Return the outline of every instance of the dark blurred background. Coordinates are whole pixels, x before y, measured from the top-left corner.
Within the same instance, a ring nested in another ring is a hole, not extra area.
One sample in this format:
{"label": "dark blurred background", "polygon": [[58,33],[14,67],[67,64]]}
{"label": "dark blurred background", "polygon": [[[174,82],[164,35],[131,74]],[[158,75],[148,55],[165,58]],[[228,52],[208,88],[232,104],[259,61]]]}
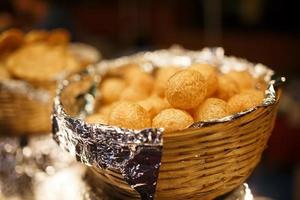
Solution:
{"label": "dark blurred background", "polygon": [[226,54],[246,58],[251,61],[262,63],[272,68],[279,74],[286,76],[288,80],[285,88],[280,110],[276,125],[268,147],[260,164],[248,181],[255,195],[281,200],[300,199],[300,77],[300,50],[300,14],[297,1],[263,0],[172,0],[87,0],[0,0],[0,31],[13,27],[21,28],[26,31],[38,28],[42,29],[65,28],[71,32],[74,41],[81,41],[92,45],[98,48],[105,58],[111,58],[143,50],[162,48],[166,48],[176,43],[191,49],[200,49],[206,46],[221,46],[225,48]]}

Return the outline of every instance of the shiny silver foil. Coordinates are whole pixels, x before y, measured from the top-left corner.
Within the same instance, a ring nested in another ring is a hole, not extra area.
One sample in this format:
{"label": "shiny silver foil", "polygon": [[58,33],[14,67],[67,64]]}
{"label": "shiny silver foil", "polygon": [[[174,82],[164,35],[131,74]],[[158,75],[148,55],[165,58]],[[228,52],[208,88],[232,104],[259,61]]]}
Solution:
{"label": "shiny silver foil", "polygon": [[[85,181],[85,168],[66,152],[62,151],[50,136],[36,137],[33,136],[26,139],[17,137],[4,137],[0,138],[0,200],[70,200],[108,200],[109,198],[105,193],[98,189],[96,194],[92,189]],[[247,184],[243,184],[235,190],[221,199],[226,200],[252,200],[253,196]]]}
{"label": "shiny silver foil", "polygon": [[[272,80],[273,71],[261,64],[254,64],[240,58],[230,57],[225,56],[223,48],[206,48],[200,51],[192,51],[183,49],[179,47],[173,47],[169,49],[150,52],[144,52],[121,58],[112,60],[105,60],[99,63],[94,67],[89,69],[85,74],[77,75],[69,79],[64,81],[59,85],[54,102],[54,109],[52,117],[53,131],[53,137],[61,147],[69,152],[81,162],[90,166],[119,170],[128,184],[140,194],[141,199],[145,200],[154,198],[163,147],[163,129],[154,129],[134,130],[124,129],[119,127],[100,124],[89,124],[82,120],[85,115],[91,113],[94,103],[96,95],[93,89],[99,82],[101,85],[101,78],[111,69],[117,68],[130,63],[139,63],[145,71],[151,72],[154,68],[175,65],[185,68],[194,63],[210,63],[218,67],[221,72],[225,73],[231,70],[247,70],[255,77],[263,78],[269,85],[265,93],[265,98],[262,106],[267,106],[275,103],[276,93],[275,87],[283,81],[283,79]],[[75,115],[71,115],[65,111],[66,105],[63,105],[61,95],[67,87],[75,82],[81,82],[86,75],[92,77],[91,87],[82,94],[81,97],[85,103],[81,105],[80,112]],[[229,121],[253,111],[258,108],[253,108],[248,111],[225,117],[221,119],[204,122],[197,122],[189,128],[197,128],[211,124]]]}

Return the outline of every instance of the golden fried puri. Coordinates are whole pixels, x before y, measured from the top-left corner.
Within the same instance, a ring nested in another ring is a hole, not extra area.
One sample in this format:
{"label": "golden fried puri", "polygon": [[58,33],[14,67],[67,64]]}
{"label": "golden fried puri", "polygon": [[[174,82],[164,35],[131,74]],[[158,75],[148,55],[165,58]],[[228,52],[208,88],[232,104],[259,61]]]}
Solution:
{"label": "golden fried puri", "polygon": [[156,73],[155,78],[155,91],[154,91],[158,96],[163,97],[165,96],[165,91],[167,83],[170,77],[180,70],[180,68],[176,67],[162,67],[164,68],[159,68]]}
{"label": "golden fried puri", "polygon": [[190,126],[194,122],[192,117],[186,112],[178,109],[170,108],[171,109],[166,109],[162,111],[157,115],[156,115],[152,121],[152,126],[156,128],[164,128],[165,132],[171,132],[184,129]]}
{"label": "golden fried puri", "polygon": [[227,110],[227,102],[224,101],[224,100],[216,98],[208,98],[195,110],[194,115],[195,122],[196,121],[204,121],[222,118],[228,115]]}
{"label": "golden fried puri", "polygon": [[245,71],[231,71],[226,75],[235,81],[239,87],[240,90],[249,89],[254,88],[255,84],[255,80],[251,75],[249,72]]}
{"label": "golden fried puri", "polygon": [[87,116],[85,119],[86,122],[91,123],[107,124],[107,120],[106,116],[105,116],[101,114],[94,114]]}
{"label": "golden fried puri", "polygon": [[119,100],[121,94],[126,87],[126,85],[125,81],[119,78],[106,78],[101,85],[100,91],[103,102],[103,103],[108,104],[113,102]]}
{"label": "golden fried puri", "polygon": [[203,77],[204,77],[207,84],[207,97],[209,97],[213,95],[217,89],[218,79],[217,75],[218,76],[216,68],[211,65],[207,64],[202,64],[198,63],[190,66],[189,69],[195,70],[201,73]]}
{"label": "golden fried puri", "polygon": [[165,109],[170,108],[170,105],[166,100],[156,96],[152,96],[144,100],[138,102],[138,104],[144,108],[149,114],[151,118],[152,118],[161,111]]}
{"label": "golden fried puri", "polygon": [[119,102],[118,104],[114,106],[109,116],[109,121],[108,119],[109,124],[131,129],[140,129],[147,128],[151,127],[151,121],[150,117],[148,113],[144,108],[137,104],[128,102]]}
{"label": "golden fried puri", "polygon": [[183,70],[174,74],[169,80],[167,84],[166,91],[166,97],[169,103],[175,108],[184,109],[184,110],[189,109],[191,109],[196,107],[205,99],[207,90],[205,80],[203,76],[202,76],[200,72],[193,70]]}
{"label": "golden fried puri", "polygon": [[24,40],[24,33],[21,31],[17,29],[12,29],[5,31],[0,34],[0,58],[3,54],[8,53],[14,50],[20,46],[21,46]]}
{"label": "golden fried puri", "polygon": [[218,76],[218,87],[216,93],[216,97],[217,97],[226,101],[230,98],[236,94],[237,94],[240,92],[238,84],[231,78],[225,75],[222,75]]}
{"label": "golden fried puri", "polygon": [[146,99],[149,95],[147,92],[139,87],[132,86],[128,86],[130,87],[125,88],[121,94],[120,99],[120,100],[134,102]]}
{"label": "golden fried puri", "polygon": [[262,104],[263,102],[264,96],[264,92],[257,90],[251,89],[253,90],[248,90],[244,91],[239,94],[235,95],[231,98],[229,99],[228,104],[228,113],[231,114],[232,114],[248,110],[249,109]]}
{"label": "golden fried puri", "polygon": [[71,54],[67,50],[64,46],[52,46],[42,43],[35,43],[30,45],[20,48],[14,52],[8,57],[7,61],[7,65],[8,69],[13,76],[30,81],[49,81],[59,78],[62,74],[66,75],[76,71],[80,68],[79,64]]}

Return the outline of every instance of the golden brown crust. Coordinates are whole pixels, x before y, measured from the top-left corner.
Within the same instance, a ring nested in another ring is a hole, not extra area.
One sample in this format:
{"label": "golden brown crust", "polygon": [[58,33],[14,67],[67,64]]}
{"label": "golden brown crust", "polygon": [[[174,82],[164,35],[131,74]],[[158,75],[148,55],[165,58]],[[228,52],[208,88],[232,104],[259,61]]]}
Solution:
{"label": "golden brown crust", "polygon": [[205,81],[203,76],[198,71],[192,70],[183,70],[174,74],[169,80],[167,84],[166,91],[166,97],[169,103],[175,108],[183,109],[183,110],[195,108],[196,107],[205,99],[207,90]]}
{"label": "golden brown crust", "polygon": [[195,122],[196,121],[204,121],[208,120],[217,119],[224,117],[227,115],[228,115],[227,110],[227,102],[224,101],[224,100],[216,98],[208,98],[195,110],[194,115]]}
{"label": "golden brown crust", "polygon": [[163,129],[167,132],[171,132],[181,130],[186,128],[190,126],[194,122],[192,117],[186,112],[178,109],[170,108],[171,109],[166,109],[162,111],[157,115],[156,115],[152,121],[152,123],[153,127],[158,128],[165,128]]}
{"label": "golden brown crust", "polygon": [[159,68],[156,73],[155,78],[155,91],[154,91],[158,96],[163,97],[165,96],[165,91],[167,83],[170,77],[174,75],[176,72],[180,71],[180,68],[178,67],[162,67],[164,68]]}
{"label": "golden brown crust", "polygon": [[207,84],[207,97],[209,97],[213,95],[217,89],[218,81],[218,76],[216,68],[211,65],[202,63],[204,64],[197,63],[197,64],[192,65],[188,68],[194,70],[195,70],[201,73],[203,77],[204,77]]}
{"label": "golden brown crust", "polygon": [[217,97],[226,101],[230,98],[236,94],[237,94],[240,92],[238,84],[232,79],[229,77],[225,75],[220,75],[218,78],[218,87],[216,93],[216,97]]}
{"label": "golden brown crust", "polygon": [[85,121],[89,123],[100,124],[107,124],[107,117],[101,114],[94,114],[87,116],[85,119]]}
{"label": "golden brown crust", "polygon": [[108,122],[112,125],[116,125],[124,128],[135,129],[140,129],[147,128],[151,127],[151,120],[149,115],[145,109],[139,105],[134,103],[131,103],[123,101],[114,106],[110,113]]}
{"label": "golden brown crust", "polygon": [[236,95],[229,99],[228,104],[228,113],[233,114],[240,112],[245,111],[249,109],[262,104],[264,96],[264,94],[262,91],[251,89],[253,90],[248,90],[244,91],[241,93]]}
{"label": "golden brown crust", "polygon": [[100,91],[103,102],[103,103],[108,104],[113,102],[119,100],[121,94],[126,87],[126,85],[125,81],[119,78],[106,78],[101,85]]}
{"label": "golden brown crust", "polygon": [[22,45],[24,40],[24,33],[21,31],[17,29],[10,29],[6,31],[5,31],[0,34],[0,59],[2,55],[10,52],[16,49]]}
{"label": "golden brown crust", "polygon": [[67,51],[66,47],[62,46],[51,46],[44,43],[35,43],[30,45],[24,46],[14,52],[8,57],[7,64],[8,69],[12,75],[18,78],[30,81],[49,81],[57,79],[61,74],[69,74],[75,72],[80,69],[79,64],[71,54]]}

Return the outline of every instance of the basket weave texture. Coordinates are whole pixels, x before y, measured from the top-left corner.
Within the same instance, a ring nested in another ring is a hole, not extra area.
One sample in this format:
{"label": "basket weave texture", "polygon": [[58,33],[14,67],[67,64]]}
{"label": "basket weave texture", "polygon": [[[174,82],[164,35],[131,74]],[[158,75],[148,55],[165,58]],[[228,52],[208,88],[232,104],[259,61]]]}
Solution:
{"label": "basket weave texture", "polygon": [[50,98],[46,102],[36,98],[32,98],[31,96],[26,93],[22,92],[17,92],[13,90],[1,87],[3,83],[0,82],[0,130],[1,134],[10,134],[17,135],[30,134],[34,134],[49,133],[51,128],[50,118],[52,106],[51,98],[54,94],[56,83],[48,84],[47,89],[43,92],[48,93]]}
{"label": "basket weave texture", "polygon": [[[262,153],[266,147],[274,125],[278,106],[280,98],[280,91],[277,91],[277,98],[275,104],[259,107],[248,113],[226,122],[211,124],[205,127],[183,130],[185,131],[164,134],[164,141],[162,162],[157,186],[156,199],[213,199],[234,189],[243,183],[252,172],[261,159]],[[110,170],[102,170],[97,168],[91,167],[88,172],[88,178],[95,190],[101,185],[106,193],[118,199],[139,199],[138,194],[131,188],[126,183],[119,172]]]}

